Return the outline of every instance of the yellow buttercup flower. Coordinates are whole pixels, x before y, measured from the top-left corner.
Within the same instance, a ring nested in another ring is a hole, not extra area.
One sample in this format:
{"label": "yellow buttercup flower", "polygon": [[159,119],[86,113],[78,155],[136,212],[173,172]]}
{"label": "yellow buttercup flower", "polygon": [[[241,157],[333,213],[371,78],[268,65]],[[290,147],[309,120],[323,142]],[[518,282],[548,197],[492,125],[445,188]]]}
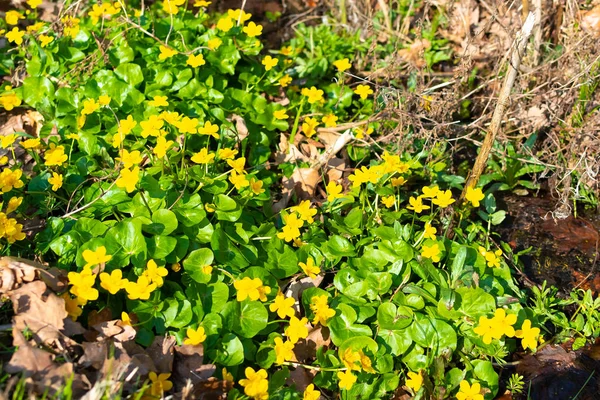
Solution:
{"label": "yellow buttercup flower", "polygon": [[388,197],[383,197],[381,201],[386,208],[390,208],[394,206],[395,202],[395,196],[386,196]]}
{"label": "yellow buttercup flower", "polygon": [[204,126],[199,127],[197,130],[198,134],[204,135],[208,135],[214,137],[215,139],[219,139],[220,135],[218,134],[219,128],[218,124],[213,124],[209,121],[205,121]]}
{"label": "yellow buttercup flower", "polygon": [[316,127],[317,128],[319,124],[318,120],[316,118],[308,117],[307,116],[301,126],[302,130],[302,131],[306,137],[311,138],[317,131]]}
{"label": "yellow buttercup flower", "polygon": [[333,181],[330,181],[326,187],[327,195],[328,195],[327,200],[328,202],[332,202],[336,199],[345,197],[342,195],[343,187]]}
{"label": "yellow buttercup flower", "polygon": [[357,95],[359,95],[362,100],[366,100],[370,94],[372,94],[375,92],[367,85],[359,84],[354,91]]}
{"label": "yellow buttercup flower", "polygon": [[197,68],[198,67],[206,64],[205,60],[202,54],[194,55],[192,54],[188,56],[187,62],[185,63],[193,68]]}
{"label": "yellow buttercup flower", "polygon": [[208,148],[203,148],[201,151],[195,154],[191,157],[191,161],[198,164],[207,164],[212,162],[215,157],[215,153],[209,153],[207,149]]}
{"label": "yellow buttercup flower", "polygon": [[323,124],[324,123],[326,127],[333,127],[337,126],[337,123],[338,117],[333,114],[327,114],[329,115],[325,115],[322,119]]}
{"label": "yellow buttercup flower", "polygon": [[279,291],[273,303],[269,307],[270,311],[276,312],[280,319],[281,318],[291,317],[295,315],[295,310],[294,312],[293,306],[295,302],[294,298],[290,297],[285,297],[283,293]]}
{"label": "yellow buttercup flower", "polygon": [[159,48],[160,52],[159,57],[158,57],[161,61],[169,58],[174,56],[178,54],[177,50],[172,49],[163,45],[160,45]]}
{"label": "yellow buttercup flower", "polygon": [[308,98],[308,100],[309,104],[312,104],[323,101],[324,90],[318,89],[314,86],[313,85],[310,89],[306,88],[303,88],[301,92],[302,95]]}
{"label": "yellow buttercup flower", "polygon": [[306,263],[302,262],[299,262],[299,267],[301,268],[305,275],[312,279],[315,279],[318,274],[320,274],[321,271],[319,267],[315,265],[314,260],[312,257],[308,257],[308,258]]}
{"label": "yellow buttercup flower", "polygon": [[140,167],[136,166],[131,169],[131,170],[127,168],[123,168],[120,173],[119,177],[115,182],[117,187],[121,188],[125,188],[126,192],[130,193],[134,191],[139,180]]}
{"label": "yellow buttercup flower", "polygon": [[339,372],[338,371],[337,376],[339,380],[339,385],[340,389],[343,389],[350,390],[354,384],[356,382],[357,378],[350,370],[346,370],[345,372]]}
{"label": "yellow buttercup flower", "polygon": [[305,317],[299,320],[296,316],[292,316],[289,322],[289,326],[285,329],[284,333],[288,338],[289,342],[294,343],[301,339],[305,339],[308,335],[308,329],[306,325],[308,324],[308,319]]}
{"label": "yellow buttercup flower", "polygon": [[247,36],[252,37],[260,36],[262,33],[263,28],[262,25],[258,25],[253,22],[249,22],[247,26],[242,29],[242,30]]}
{"label": "yellow buttercup flower", "polygon": [[167,99],[169,98],[166,96],[155,96],[154,95],[153,100],[152,99],[149,103],[150,106],[157,107],[168,107],[169,104]]}
{"label": "yellow buttercup flower", "polygon": [[484,198],[485,197],[481,188],[474,188],[471,186],[469,186],[466,191],[465,195],[465,199],[471,203],[473,207],[479,207],[480,203]]}
{"label": "yellow buttercup flower", "polygon": [[224,32],[227,32],[232,29],[234,25],[234,21],[231,18],[227,17],[224,17],[220,18],[216,25],[217,29],[218,29]]}
{"label": "yellow buttercup flower", "polygon": [[19,20],[25,18],[21,13],[15,10],[10,10],[5,13],[5,20],[8,25],[17,25]]}
{"label": "yellow buttercup flower", "polygon": [[112,255],[107,255],[105,246],[98,246],[95,250],[91,250],[87,249],[83,251],[82,256],[86,262],[84,269],[89,268],[96,265],[104,264],[112,259]]}
{"label": "yellow buttercup flower", "polygon": [[244,393],[255,400],[266,400],[268,397],[268,388],[269,384],[267,379],[268,375],[266,370],[262,369],[255,371],[251,367],[247,367],[245,370],[246,379],[241,379],[239,383],[244,389]]}
{"label": "yellow buttercup flower", "polygon": [[460,391],[457,393],[456,398],[458,400],[484,400],[484,396],[480,393],[481,389],[480,384],[476,382],[471,385],[465,380],[460,381]]}
{"label": "yellow buttercup flower", "polygon": [[184,340],[184,345],[189,345],[196,346],[204,342],[207,338],[204,327],[199,327],[195,330],[191,328],[188,328],[186,332],[187,337]]}
{"label": "yellow buttercup flower", "polygon": [[440,260],[441,251],[437,242],[434,245],[428,246],[424,245],[422,248],[421,255],[423,258],[427,258],[432,260],[434,262],[439,262]]}
{"label": "yellow buttercup flower", "polygon": [[406,386],[413,390],[414,394],[418,392],[422,386],[423,382],[423,377],[420,373],[416,373],[409,371],[407,374]]}
{"label": "yellow buttercup flower", "polygon": [[343,72],[347,70],[352,67],[351,63],[350,63],[348,58],[345,58],[335,61],[333,64],[339,72]]}
{"label": "yellow buttercup flower", "polygon": [[291,360],[294,358],[294,354],[293,349],[295,344],[289,341],[283,342],[283,339],[277,336],[274,340],[275,345],[274,349],[276,354],[276,364],[283,364],[283,362]]}
{"label": "yellow buttercup flower", "polygon": [[52,186],[52,191],[56,191],[62,187],[63,183],[63,175],[55,172],[53,172],[52,175],[53,176],[48,179],[48,181]]}
{"label": "yellow buttercup flower", "polygon": [[211,50],[215,50],[219,48],[222,43],[222,40],[219,38],[211,38],[213,39],[209,39],[207,43],[207,47]]}
{"label": "yellow buttercup flower", "polygon": [[38,38],[40,42],[41,47],[44,48],[48,46],[54,39],[52,36],[44,35],[46,34],[40,34]]}
{"label": "yellow buttercup flower", "polygon": [[262,61],[262,65],[264,65],[266,71],[269,71],[278,64],[278,59],[274,58],[269,55],[268,55],[264,57]]}
{"label": "yellow buttercup flower", "polygon": [[292,82],[292,78],[288,75],[287,74],[278,80],[280,86],[285,88],[286,87]]}

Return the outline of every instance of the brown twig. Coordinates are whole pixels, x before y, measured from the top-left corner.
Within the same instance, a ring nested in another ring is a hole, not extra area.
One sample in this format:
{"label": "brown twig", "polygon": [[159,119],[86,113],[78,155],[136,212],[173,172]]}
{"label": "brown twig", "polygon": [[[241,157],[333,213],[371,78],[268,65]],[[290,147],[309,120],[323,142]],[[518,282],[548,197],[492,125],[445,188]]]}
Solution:
{"label": "brown twig", "polygon": [[517,34],[509,59],[508,69],[498,100],[492,119],[489,131],[487,133],[471,172],[467,180],[459,200],[460,203],[464,198],[468,187],[474,187],[477,183],[487,163],[490,152],[501,125],[504,115],[510,99],[510,95],[518,72],[521,59],[533,30],[535,19],[534,13],[530,13],[522,27],[521,31]]}

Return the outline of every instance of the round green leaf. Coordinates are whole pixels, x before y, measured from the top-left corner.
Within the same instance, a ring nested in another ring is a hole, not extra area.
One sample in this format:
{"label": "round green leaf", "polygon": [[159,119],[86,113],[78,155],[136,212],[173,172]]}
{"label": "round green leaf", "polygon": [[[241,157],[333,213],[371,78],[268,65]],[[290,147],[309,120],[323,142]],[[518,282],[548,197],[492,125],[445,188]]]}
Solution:
{"label": "round green leaf", "polygon": [[189,274],[191,278],[200,283],[204,283],[208,281],[206,279],[207,275],[202,270],[203,267],[212,264],[214,260],[214,256],[212,251],[207,248],[202,248],[193,251],[184,259],[183,263],[183,267],[185,271]]}
{"label": "round green leaf", "polygon": [[169,210],[165,209],[160,209],[152,214],[152,220],[153,224],[151,225],[154,232],[153,233],[161,235],[168,235],[174,231],[178,226],[178,222],[175,213]]}
{"label": "round green leaf", "polygon": [[240,310],[239,323],[234,327],[234,331],[244,338],[252,338],[267,326],[268,318],[268,312],[264,305],[257,301],[245,301],[240,304]]}

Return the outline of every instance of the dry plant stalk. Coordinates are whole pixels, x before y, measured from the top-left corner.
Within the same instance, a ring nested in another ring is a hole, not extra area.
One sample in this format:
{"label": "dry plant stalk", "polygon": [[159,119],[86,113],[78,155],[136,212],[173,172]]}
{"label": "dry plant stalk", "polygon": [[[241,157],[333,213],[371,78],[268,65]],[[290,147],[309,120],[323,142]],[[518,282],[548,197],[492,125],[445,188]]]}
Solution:
{"label": "dry plant stalk", "polygon": [[492,119],[490,126],[475,162],[472,170],[467,180],[460,198],[459,202],[463,201],[468,187],[474,187],[477,183],[487,163],[488,158],[495,139],[499,130],[507,107],[510,99],[510,95],[518,72],[523,54],[525,50],[533,29],[535,21],[535,14],[530,12],[522,27],[521,31],[517,33],[514,44],[509,51],[510,53],[508,69],[498,100]]}

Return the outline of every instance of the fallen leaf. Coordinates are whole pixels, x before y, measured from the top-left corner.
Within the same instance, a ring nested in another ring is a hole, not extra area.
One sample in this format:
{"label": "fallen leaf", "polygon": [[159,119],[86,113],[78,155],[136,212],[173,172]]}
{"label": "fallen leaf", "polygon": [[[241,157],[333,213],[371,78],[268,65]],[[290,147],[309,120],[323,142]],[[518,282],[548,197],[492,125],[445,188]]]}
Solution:
{"label": "fallen leaf", "polygon": [[595,36],[600,38],[600,4],[587,11],[581,14],[581,26],[586,30]]}
{"label": "fallen leaf", "polygon": [[424,67],[426,64],[424,57],[422,57],[422,53],[430,47],[431,45],[430,41],[426,39],[418,39],[412,44],[407,48],[399,50],[397,54],[403,59],[407,62],[413,65],[418,68]]}
{"label": "fallen leaf", "polygon": [[192,346],[190,345],[174,346],[173,382],[180,391],[188,380],[196,387],[200,382],[207,381],[214,373],[216,369],[215,365],[211,364],[204,364],[203,357],[204,350],[202,345]]}
{"label": "fallen leaf", "polygon": [[301,367],[297,367],[297,368],[290,370],[290,375],[286,382],[289,386],[294,385],[299,392],[304,392],[308,385],[312,384],[315,374],[311,371]]}
{"label": "fallen leaf", "polygon": [[45,370],[51,367],[53,363],[53,357],[51,353],[42,350],[31,346],[19,329],[13,326],[13,344],[17,349],[8,363],[3,368],[5,372],[10,374],[23,373],[24,376],[29,377],[37,373]]}
{"label": "fallen leaf", "polygon": [[314,196],[317,186],[321,179],[319,171],[313,168],[296,168],[293,173],[289,178],[285,177],[282,180],[282,198],[272,206],[273,212],[277,213],[286,208],[292,194],[295,193],[301,200],[310,199]]}
{"label": "fallen leaf", "polygon": [[88,318],[88,326],[92,326],[96,325],[112,320],[112,311],[107,307],[100,310],[102,311],[93,310],[89,313]]}
{"label": "fallen leaf", "polygon": [[234,114],[232,114],[230,120],[231,120],[235,122],[236,129],[239,142],[243,141],[249,134],[249,133],[248,129],[244,120],[241,116]]}
{"label": "fallen leaf", "polygon": [[176,339],[172,336],[155,336],[153,343],[145,350],[153,361],[159,373],[164,373],[170,372],[173,370],[174,352],[174,347],[176,343]]}
{"label": "fallen leaf", "polygon": [[118,342],[126,342],[134,339],[136,335],[136,331],[132,326],[128,325],[121,325],[119,320],[113,320],[111,321],[107,321],[93,326],[94,329],[99,332],[98,340],[103,340],[112,339]]}

